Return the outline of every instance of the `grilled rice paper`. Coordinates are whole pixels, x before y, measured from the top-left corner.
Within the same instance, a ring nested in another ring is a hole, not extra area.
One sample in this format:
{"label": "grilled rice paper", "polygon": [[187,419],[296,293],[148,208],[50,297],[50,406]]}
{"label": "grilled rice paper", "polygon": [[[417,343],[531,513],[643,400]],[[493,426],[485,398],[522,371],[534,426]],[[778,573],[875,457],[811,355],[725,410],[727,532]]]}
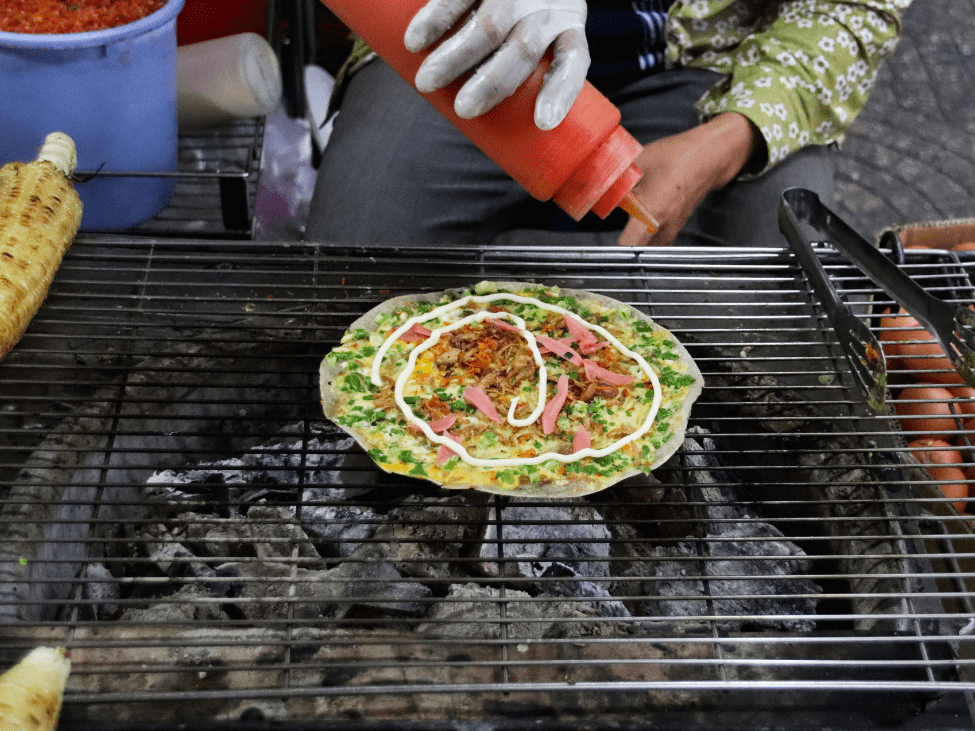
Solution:
{"label": "grilled rice paper", "polygon": [[693,359],[673,335],[638,310],[611,298],[583,291],[512,282],[482,282],[471,289],[402,296],[381,303],[354,322],[337,347],[324,358],[319,374],[324,415],[353,436],[383,470],[432,481],[447,488],[536,497],[567,497],[594,493],[641,472],[648,473],[666,461],[681,445],[691,408],[703,388],[703,378]]}

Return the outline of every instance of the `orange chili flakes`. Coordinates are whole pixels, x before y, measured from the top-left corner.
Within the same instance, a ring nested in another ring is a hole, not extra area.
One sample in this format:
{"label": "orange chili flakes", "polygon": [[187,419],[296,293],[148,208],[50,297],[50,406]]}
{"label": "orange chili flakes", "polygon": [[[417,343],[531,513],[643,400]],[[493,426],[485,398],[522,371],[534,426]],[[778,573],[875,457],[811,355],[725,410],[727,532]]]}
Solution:
{"label": "orange chili flakes", "polygon": [[477,375],[485,368],[492,363],[498,344],[496,340],[485,337],[477,343],[477,352],[465,363],[471,375]]}
{"label": "orange chili flakes", "polygon": [[425,412],[429,417],[431,421],[447,416],[451,410],[449,405],[442,402],[438,395],[434,394],[428,400],[423,403],[423,408]]}
{"label": "orange chili flakes", "polygon": [[446,352],[450,347],[449,342],[445,339],[441,339],[429,348],[425,353],[434,358],[438,358]]}
{"label": "orange chili flakes", "polygon": [[58,34],[86,32],[108,29],[134,22],[159,10],[166,5],[167,0],[3,0],[0,4],[0,31],[29,34]]}
{"label": "orange chili flakes", "polygon": [[604,347],[599,350],[597,361],[602,367],[609,368],[614,364],[620,362],[621,353],[614,348],[610,347]]}

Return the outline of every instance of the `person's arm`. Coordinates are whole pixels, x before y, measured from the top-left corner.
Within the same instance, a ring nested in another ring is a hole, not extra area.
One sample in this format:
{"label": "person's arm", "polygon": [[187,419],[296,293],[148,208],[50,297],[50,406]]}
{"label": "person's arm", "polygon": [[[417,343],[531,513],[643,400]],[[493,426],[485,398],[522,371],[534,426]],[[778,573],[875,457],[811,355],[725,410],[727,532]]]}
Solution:
{"label": "person's arm", "polygon": [[761,0],[705,0],[691,3],[678,0],[671,9],[669,30],[677,42],[668,49],[672,62],[714,70],[727,75],[697,105],[704,122],[696,129],[646,145],[637,162],[645,174],[634,190],[661,227],[653,239],[636,221],[630,221],[619,239],[620,245],[669,245],[706,193],[722,187],[736,177],[760,174],[805,145],[838,143],[868,99],[881,62],[893,52],[900,30],[900,19],[911,0],[888,0],[789,2],[768,3]]}
{"label": "person's arm", "polygon": [[708,68],[727,76],[697,104],[703,120],[725,112],[736,112],[749,118],[764,138],[768,155],[764,167],[747,172],[756,175],[804,146],[839,143],[870,97],[879,66],[895,49],[901,29],[901,18],[912,0],[825,0],[769,2],[765,0],[678,0],[670,11],[668,60],[681,65]]}

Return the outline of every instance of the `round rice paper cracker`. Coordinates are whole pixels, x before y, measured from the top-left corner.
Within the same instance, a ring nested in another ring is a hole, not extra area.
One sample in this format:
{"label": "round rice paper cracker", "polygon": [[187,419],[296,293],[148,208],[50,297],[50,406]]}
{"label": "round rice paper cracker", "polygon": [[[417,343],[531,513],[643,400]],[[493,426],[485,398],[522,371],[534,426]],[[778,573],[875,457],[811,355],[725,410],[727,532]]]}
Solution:
{"label": "round rice paper cracker", "polygon": [[[482,282],[470,289],[401,296],[386,300],[356,320],[320,366],[320,385],[324,415],[351,435],[383,470],[428,480],[444,487],[530,497],[570,497],[598,492],[639,473],[648,473],[665,462],[682,444],[691,408],[704,386],[699,368],[675,337],[638,310],[611,298],[585,291],[514,282]],[[545,371],[544,395],[540,391],[540,359]],[[451,447],[456,443],[468,453],[466,459]],[[509,422],[509,410],[515,398],[514,423]]]}

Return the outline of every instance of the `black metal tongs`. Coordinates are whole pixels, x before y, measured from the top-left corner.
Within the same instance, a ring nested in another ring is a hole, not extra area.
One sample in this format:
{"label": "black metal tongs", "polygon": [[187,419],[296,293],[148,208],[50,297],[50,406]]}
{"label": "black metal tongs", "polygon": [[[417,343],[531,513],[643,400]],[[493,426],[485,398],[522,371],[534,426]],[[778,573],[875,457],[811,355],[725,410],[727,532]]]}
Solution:
{"label": "black metal tongs", "polygon": [[886,395],[887,378],[885,357],[877,338],[866,324],[853,313],[839,295],[813,248],[810,238],[803,232],[793,204],[799,193],[809,193],[801,189],[790,189],[785,192],[779,208],[778,219],[780,229],[785,236],[825,310],[868,405],[877,412],[883,412]]}
{"label": "black metal tongs", "polygon": [[[792,188],[784,192],[779,209],[779,226],[791,245],[825,307],[850,362],[872,407],[876,408],[872,399],[886,387],[886,366],[875,337],[862,321],[852,315],[833,288],[807,237],[803,235],[799,222],[805,223],[823,235],[823,240],[847,257],[896,302],[930,332],[941,346],[952,365],[967,383],[975,386],[975,311],[948,303],[929,294],[893,262],[851,228],[823,204],[815,193],[801,188]],[[877,350],[877,359],[872,358],[873,350]]]}

